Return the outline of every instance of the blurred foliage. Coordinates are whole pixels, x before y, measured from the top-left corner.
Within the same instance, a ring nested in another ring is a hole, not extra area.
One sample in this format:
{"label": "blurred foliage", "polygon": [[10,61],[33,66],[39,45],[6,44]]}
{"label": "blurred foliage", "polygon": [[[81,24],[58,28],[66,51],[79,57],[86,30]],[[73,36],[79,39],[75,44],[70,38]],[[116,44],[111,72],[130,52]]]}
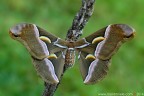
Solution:
{"label": "blurred foliage", "polygon": [[[40,96],[44,90],[43,82],[37,75],[35,70],[31,62],[30,56],[25,48],[18,42],[11,39],[8,32],[10,27],[14,26],[16,24],[23,22],[33,23],[60,37],[64,39],[66,35],[68,29],[71,25],[74,16],[79,9],[81,5],[81,0],[20,0],[0,0],[0,96]],[[79,71],[79,65],[77,61],[74,67],[67,71],[62,80],[62,82],[56,92],[55,96],[95,96],[99,93],[116,92],[132,92],[130,93],[144,92],[144,42],[143,44],[144,38],[144,33],[142,28],[144,27],[144,15],[143,17],[144,10],[143,8],[144,4],[144,0],[96,0],[94,13],[90,19],[89,23],[87,25],[84,30],[83,37],[88,35],[94,32],[99,29],[104,27],[110,24],[119,23],[124,23],[130,25],[136,29],[136,37],[132,40],[123,45],[118,52],[113,58],[109,73],[108,74],[105,79],[94,85],[84,85]]]}

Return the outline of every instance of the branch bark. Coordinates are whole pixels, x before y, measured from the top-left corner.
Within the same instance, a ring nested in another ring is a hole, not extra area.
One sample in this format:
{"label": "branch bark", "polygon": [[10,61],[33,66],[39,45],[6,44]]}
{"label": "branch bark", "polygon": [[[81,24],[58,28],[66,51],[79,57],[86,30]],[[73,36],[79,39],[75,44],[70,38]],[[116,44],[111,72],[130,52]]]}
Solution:
{"label": "branch bark", "polygon": [[67,34],[66,40],[69,41],[76,41],[82,34],[82,30],[83,32],[84,27],[88,21],[91,16],[93,12],[94,7],[93,7],[95,0],[82,0],[82,5],[79,11],[74,18],[72,25],[68,31]]}
{"label": "branch bark", "polygon": [[[66,39],[67,41],[71,41],[73,42],[78,40],[78,39],[82,34],[83,30],[85,26],[92,14],[93,13],[94,5],[95,0],[82,0],[82,5],[80,9],[76,15],[75,16],[73,20],[72,26],[70,28],[67,33]],[[55,84],[50,84],[45,82],[45,88],[42,96],[53,96],[54,94],[54,93],[58,87],[58,85],[61,83]],[[61,76],[61,80],[63,76],[63,75],[68,68],[68,66],[66,66],[66,63],[64,67],[63,74]],[[61,81],[60,79],[59,82]]]}

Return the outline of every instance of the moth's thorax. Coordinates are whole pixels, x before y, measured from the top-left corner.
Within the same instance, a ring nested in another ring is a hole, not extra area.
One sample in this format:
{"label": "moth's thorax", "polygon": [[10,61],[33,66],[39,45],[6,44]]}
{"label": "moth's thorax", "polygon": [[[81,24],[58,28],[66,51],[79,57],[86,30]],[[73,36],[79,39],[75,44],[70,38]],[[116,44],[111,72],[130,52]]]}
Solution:
{"label": "moth's thorax", "polygon": [[66,41],[66,45],[70,50],[75,47],[75,42],[72,42]]}
{"label": "moth's thorax", "polygon": [[75,61],[75,52],[74,48],[69,48],[66,50],[65,59],[65,65],[66,63],[68,67],[72,67]]}

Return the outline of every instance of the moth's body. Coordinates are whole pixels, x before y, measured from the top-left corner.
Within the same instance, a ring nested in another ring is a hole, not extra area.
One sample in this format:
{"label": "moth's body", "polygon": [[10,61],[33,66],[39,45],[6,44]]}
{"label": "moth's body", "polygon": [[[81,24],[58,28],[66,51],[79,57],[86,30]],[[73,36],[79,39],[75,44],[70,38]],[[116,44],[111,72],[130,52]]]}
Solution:
{"label": "moth's body", "polygon": [[65,49],[64,53],[63,51],[64,55],[63,53],[64,56],[63,56],[65,59],[65,64],[67,64],[67,67],[72,67],[75,62],[75,51],[81,48],[83,48],[89,45],[91,43],[89,43],[84,39],[82,39],[82,43],[78,43],[75,41],[63,41],[61,42],[59,38],[54,42],[53,43],[54,45],[61,48]]}
{"label": "moth's body", "polygon": [[63,41],[62,45],[61,42],[60,43],[58,38],[54,43],[55,46],[59,47],[64,49],[64,50],[63,54],[62,54],[65,60],[65,64],[67,64],[67,67],[70,67],[74,64],[75,60],[75,45],[74,44],[76,43],[68,41]]}
{"label": "moth's body", "polygon": [[39,27],[34,24],[20,24],[10,29],[10,34],[13,39],[17,40],[22,43],[26,47],[30,54],[32,58],[34,66],[37,72],[41,77],[44,81],[52,84],[54,83],[58,83],[60,78],[63,73],[64,64],[66,64],[71,67],[74,63],[75,59],[75,52],[77,51],[79,54],[78,58],[80,62],[80,68],[81,74],[85,84],[91,84],[95,83],[104,78],[108,71],[111,57],[113,56],[120,47],[122,43],[134,37],[134,30],[130,27],[124,24],[118,24],[110,25],[100,30],[85,38],[81,39],[77,41],[65,41],[53,35]]}
{"label": "moth's body", "polygon": [[65,65],[66,63],[68,68],[69,67],[73,66],[73,65],[75,62],[75,52],[74,48],[69,48],[66,50],[65,59]]}

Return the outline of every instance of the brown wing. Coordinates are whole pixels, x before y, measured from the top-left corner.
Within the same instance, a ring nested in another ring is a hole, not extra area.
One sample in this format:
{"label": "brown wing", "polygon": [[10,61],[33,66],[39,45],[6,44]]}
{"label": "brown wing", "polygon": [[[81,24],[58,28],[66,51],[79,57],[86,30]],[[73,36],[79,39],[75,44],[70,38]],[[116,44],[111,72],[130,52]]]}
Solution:
{"label": "brown wing", "polygon": [[77,41],[75,44],[76,48],[82,52],[89,53],[90,54],[94,54],[95,50],[95,49],[97,45],[100,41],[96,42],[93,44],[92,43],[93,40],[98,37],[104,37],[105,33],[107,27],[103,28],[86,37]]}
{"label": "brown wing", "polygon": [[89,67],[88,74],[85,79],[84,82],[86,84],[92,84],[96,83],[101,80],[106,76],[109,69],[109,64],[110,64],[109,60],[104,61],[99,59],[97,59],[92,62],[91,63]]}
{"label": "brown wing", "polygon": [[96,49],[97,44],[98,46],[99,41],[94,43],[93,45],[92,42],[95,38],[99,37],[103,37],[104,36],[106,27],[88,36],[87,37],[80,40],[75,43],[76,49],[78,50],[79,54],[78,58],[79,56],[80,65],[80,69],[83,80],[85,81],[86,78],[90,69],[89,69],[92,63],[95,59],[94,58],[90,58],[86,59],[86,57],[90,54],[95,57],[94,54],[94,53]]}
{"label": "brown wing", "polygon": [[80,68],[81,74],[84,81],[85,79],[88,74],[89,67],[91,63],[93,60],[87,60],[86,57],[88,54],[89,53],[81,52],[79,56]]}
{"label": "brown wing", "polygon": [[133,38],[134,36],[134,34],[135,30],[129,26],[124,24],[115,24],[113,25],[109,25],[106,30],[104,37],[105,38],[102,42],[101,41],[98,45],[95,52],[95,56],[100,59],[104,60],[108,60],[109,59],[117,52],[120,47],[124,42]]}
{"label": "brown wing", "polygon": [[41,59],[42,59],[48,56],[49,54],[48,49],[47,51],[47,47],[45,43],[39,39],[39,32],[37,28],[34,24],[28,24],[22,23],[24,24],[19,24],[15,26],[10,29],[10,36],[14,39],[18,41],[24,45],[26,47],[32,57],[33,56],[34,58]]}
{"label": "brown wing", "polygon": [[63,69],[65,62],[65,58],[64,54],[63,54],[66,49],[67,48],[66,43],[65,41],[55,36],[48,32],[47,32],[43,29],[37,26],[38,30],[39,30],[40,36],[44,36],[50,39],[51,41],[51,43],[47,42],[45,42],[48,48],[50,54],[54,54],[58,57],[54,58],[49,58],[49,59],[52,63],[54,67],[56,75],[57,75],[58,79],[60,79],[60,78],[63,73]]}
{"label": "brown wing", "polygon": [[51,61],[46,58],[42,60],[38,60],[34,58],[32,58],[34,66],[38,74],[44,81],[52,84],[56,83],[60,82],[59,81],[55,73],[54,67]]}
{"label": "brown wing", "polygon": [[[104,28],[97,32],[96,32],[89,36],[83,39],[78,41],[79,42],[84,42],[85,40],[84,46],[80,45],[78,45],[83,47],[79,48],[81,47],[77,47],[77,49],[80,53],[80,59],[79,57],[80,63],[80,68],[82,76],[84,80],[84,83],[89,84],[93,84],[100,80],[104,78],[108,71],[109,67],[109,62],[111,58],[116,52],[119,48],[122,43],[134,37],[134,30],[130,27],[126,25],[122,24],[116,24],[112,25],[108,25],[110,26]],[[103,41],[99,42],[96,42],[103,39],[99,38],[101,39],[95,39],[98,37],[104,37]],[[78,43],[81,44],[83,43]],[[86,57],[88,56],[89,58]],[[92,55],[89,55],[90,54]],[[94,58],[96,59],[93,59]]]}
{"label": "brown wing", "polygon": [[[10,29],[10,34],[13,39],[17,40],[21,43],[27,48],[29,52],[32,57],[33,61],[33,63],[37,72],[45,82],[54,83],[58,83],[58,77],[60,80],[60,76],[63,72],[64,61],[64,57],[62,53],[65,49],[66,48],[65,43],[66,42],[62,40],[51,34],[47,32],[41,28],[36,26],[35,24],[31,24],[23,23],[24,24],[19,24],[15,26]],[[47,38],[46,41],[46,42],[40,39],[41,36],[45,36]],[[55,54],[55,58],[52,58],[54,57],[50,55],[52,54]],[[48,43],[47,41],[48,39]],[[62,44],[64,45],[61,45]]]}

